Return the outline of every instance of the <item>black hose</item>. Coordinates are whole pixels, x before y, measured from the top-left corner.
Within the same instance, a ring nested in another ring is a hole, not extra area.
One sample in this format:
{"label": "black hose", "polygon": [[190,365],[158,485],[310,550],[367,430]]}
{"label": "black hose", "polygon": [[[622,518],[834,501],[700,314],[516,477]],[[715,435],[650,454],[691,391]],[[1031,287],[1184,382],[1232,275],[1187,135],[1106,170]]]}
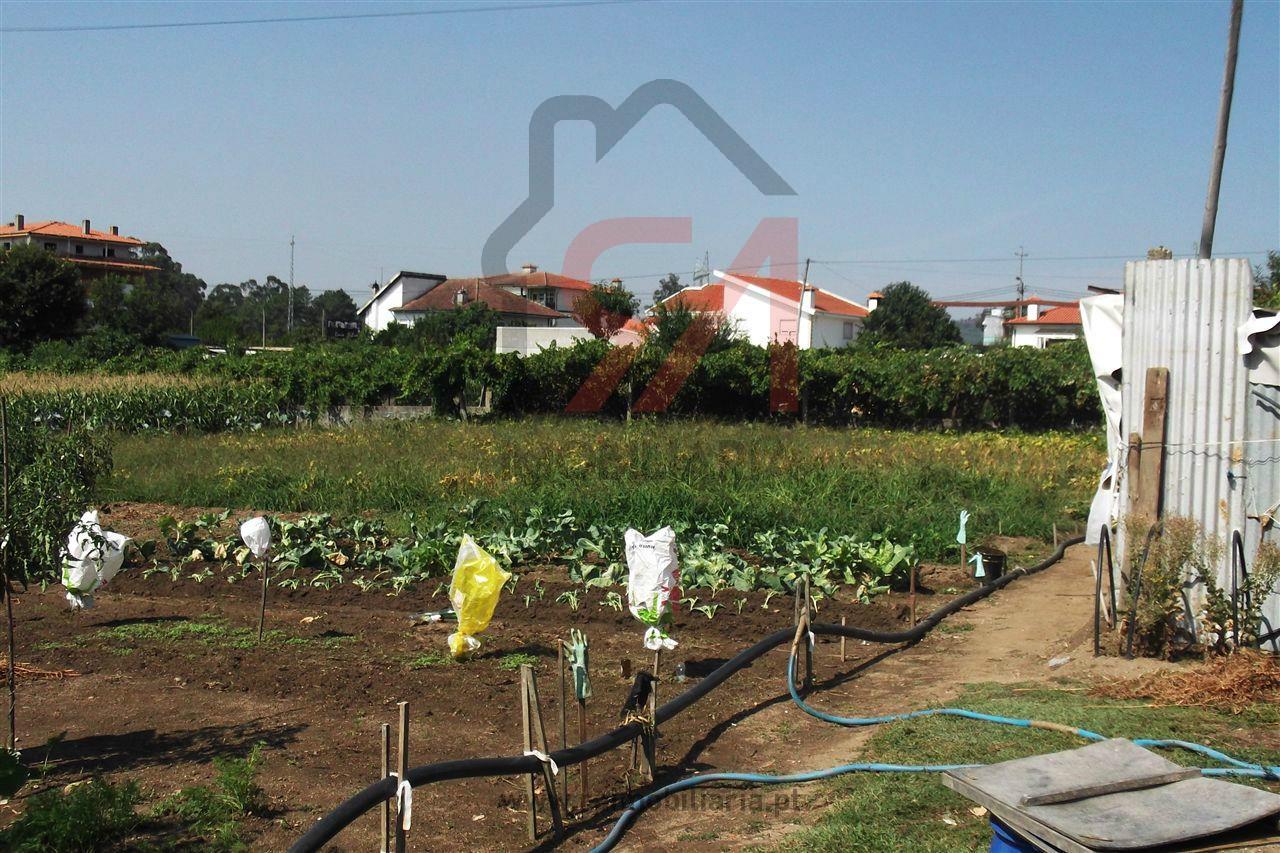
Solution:
{"label": "black hose", "polygon": [[[1060,560],[1067,548],[1083,541],[1083,536],[1065,540],[1050,557],[1031,567],[1017,569],[950,602],[934,611],[911,629],[887,632],[825,623],[811,624],[814,634],[837,635],[883,643],[914,643],[921,639],[944,618],[978,601],[1020,577],[1042,571]],[[366,787],[319,820],[290,849],[290,853],[314,853],[351,823],[382,802],[394,796],[399,782],[393,777],[387,777]],[[415,787],[437,782],[486,776],[530,774],[541,770],[541,762],[535,756],[512,756],[452,760],[411,768],[406,779]],[[658,708],[655,715],[657,725],[667,721],[706,695],[734,674],[779,645],[793,638],[795,629],[787,627],[768,635],[723,664],[696,684]],[[551,753],[550,758],[560,767],[570,766],[600,755],[641,735],[642,723],[630,723],[616,728],[589,741]]]}
{"label": "black hose", "polygon": [[1104,523],[1101,528],[1096,559],[1096,575],[1094,605],[1094,657],[1101,656],[1101,593],[1103,569],[1104,564],[1108,573],[1109,587],[1110,611],[1114,616],[1116,609],[1116,601],[1114,567],[1110,530],[1108,525]]}
{"label": "black hose", "polygon": [[[1247,572],[1242,532],[1238,530],[1233,530],[1232,537],[1232,567],[1231,587],[1232,615],[1234,631],[1234,640],[1236,648],[1240,647],[1241,634],[1240,605],[1240,578],[1242,573],[1247,581]],[[1248,599],[1248,587],[1246,582],[1245,589],[1246,600],[1245,607],[1246,614],[1250,608],[1250,603]]]}

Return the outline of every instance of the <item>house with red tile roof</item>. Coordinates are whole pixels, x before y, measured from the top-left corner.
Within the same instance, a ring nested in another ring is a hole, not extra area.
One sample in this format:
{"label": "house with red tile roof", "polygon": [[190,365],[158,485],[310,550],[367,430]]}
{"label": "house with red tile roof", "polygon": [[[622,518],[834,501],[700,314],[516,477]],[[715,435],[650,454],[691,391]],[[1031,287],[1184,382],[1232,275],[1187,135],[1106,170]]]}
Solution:
{"label": "house with red tile roof", "polygon": [[82,278],[98,278],[110,274],[139,278],[156,271],[158,267],[141,261],[136,253],[146,243],[136,237],[121,235],[117,226],[112,226],[106,232],[93,229],[90,220],[86,219],[79,225],[53,220],[28,222],[23,214],[17,214],[12,222],[0,225],[0,250],[6,250],[21,245],[34,244],[76,265],[80,270]]}
{"label": "house with red tile roof", "polygon": [[1024,315],[1008,320],[1005,324],[1011,345],[1042,348],[1064,341],[1077,339],[1082,336],[1082,325],[1079,303],[1068,305],[1042,306],[1029,299]]}
{"label": "house with red tile roof", "polygon": [[[367,327],[379,332],[393,323],[411,325],[430,313],[460,309],[470,304],[482,304],[497,312],[504,324],[533,327],[574,324],[569,313],[549,306],[548,302],[560,304],[560,291],[577,291],[575,280],[545,273],[511,274],[482,278],[450,278],[441,274],[400,271],[384,286],[375,285],[373,296],[358,310],[358,316]],[[589,290],[591,286],[583,283],[583,290]]]}
{"label": "house with red tile roof", "polygon": [[869,312],[867,308],[814,285],[792,280],[729,273],[716,270],[713,275],[719,280],[697,287],[685,288],[660,303],[670,307],[682,306],[694,312],[722,314],[746,340],[762,346],[772,342],[794,342],[801,348],[843,347],[856,339]]}

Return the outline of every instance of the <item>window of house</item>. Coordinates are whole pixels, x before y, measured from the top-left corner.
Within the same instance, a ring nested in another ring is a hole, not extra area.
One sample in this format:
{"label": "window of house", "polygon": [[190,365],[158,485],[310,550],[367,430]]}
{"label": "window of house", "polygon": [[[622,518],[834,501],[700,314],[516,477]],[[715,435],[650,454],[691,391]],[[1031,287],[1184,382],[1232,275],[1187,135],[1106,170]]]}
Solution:
{"label": "window of house", "polygon": [[45,250],[50,251],[56,251],[56,244],[52,242],[46,242],[43,244]]}
{"label": "window of house", "polygon": [[81,244],[76,244],[75,249],[75,254],[80,255],[84,254],[84,246]]}
{"label": "window of house", "polygon": [[843,324],[843,340],[852,340],[854,337],[854,323],[851,321],[845,321]]}
{"label": "window of house", "polygon": [[553,309],[555,308],[555,293],[554,289],[539,289],[529,291],[527,298],[534,302]]}
{"label": "window of house", "polygon": [[11,248],[11,243],[9,242],[4,242],[3,245],[3,249],[7,250]]}
{"label": "window of house", "polygon": [[106,257],[115,257],[115,247],[108,247],[106,250]]}

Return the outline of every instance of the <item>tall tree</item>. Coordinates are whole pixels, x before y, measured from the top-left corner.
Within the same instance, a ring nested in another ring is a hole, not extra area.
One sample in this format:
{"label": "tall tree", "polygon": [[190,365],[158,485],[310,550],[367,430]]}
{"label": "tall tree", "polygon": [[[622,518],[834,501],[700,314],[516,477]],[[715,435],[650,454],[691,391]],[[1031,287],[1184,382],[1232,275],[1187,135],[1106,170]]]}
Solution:
{"label": "tall tree", "polygon": [[1268,251],[1267,261],[1265,265],[1260,264],[1254,268],[1254,306],[1274,310],[1280,309],[1280,252],[1274,251]]}
{"label": "tall tree", "polygon": [[620,282],[607,284],[603,282],[598,282],[592,286],[591,290],[578,297],[573,304],[573,313],[596,338],[608,339],[625,325],[626,321],[635,315],[639,309],[639,301],[634,295],[623,287]]}
{"label": "tall tree", "polygon": [[961,342],[961,333],[944,308],[932,304],[930,294],[906,280],[886,286],[876,309],[865,319],[863,341],[882,343],[907,349],[921,349],[943,346]]}
{"label": "tall tree", "polygon": [[86,294],[76,266],[35,245],[19,245],[0,253],[0,346],[24,347],[39,341],[68,338],[75,334],[86,311]]}
{"label": "tall tree", "polygon": [[674,272],[669,274],[660,280],[658,288],[654,291],[653,298],[653,302],[655,305],[685,288],[681,284],[678,275]]}

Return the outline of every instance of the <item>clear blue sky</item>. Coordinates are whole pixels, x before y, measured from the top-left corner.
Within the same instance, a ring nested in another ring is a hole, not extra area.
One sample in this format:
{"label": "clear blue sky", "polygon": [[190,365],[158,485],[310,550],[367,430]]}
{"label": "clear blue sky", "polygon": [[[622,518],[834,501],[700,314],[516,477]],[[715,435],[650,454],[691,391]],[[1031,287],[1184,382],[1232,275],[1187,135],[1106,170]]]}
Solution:
{"label": "clear blue sky", "polygon": [[[616,104],[646,80],[670,77],[690,84],[798,191],[793,198],[764,198],[672,108],[657,109],[598,164],[590,125],[564,123],[557,134],[557,206],[515,249],[510,259],[558,270],[572,238],[596,220],[632,216],[692,217],[692,244],[620,247],[602,256],[596,277],[620,276],[646,296],[664,271],[688,272],[705,250],[714,266],[728,266],[762,216],[797,217],[801,256],[850,263],[814,266],[811,281],[857,299],[888,282],[908,277],[940,296],[1011,287],[1020,244],[1028,251],[1026,278],[1032,292],[1081,292],[1087,283],[1118,284],[1122,260],[1047,260],[1061,257],[1138,256],[1157,243],[1188,254],[1199,238],[1229,17],[1227,3],[678,4],[652,3],[347,21],[84,32],[4,32],[0,41],[0,216],[92,221],[163,243],[186,268],[213,283],[288,274],[290,234],[297,238],[296,281],[318,288],[345,287],[361,302],[372,279],[404,269],[475,275],[486,237],[527,195],[527,140],[530,115],[549,96],[589,93]],[[1215,250],[1222,253],[1254,252],[1280,246],[1280,3],[1247,0]],[[0,28],[139,23],[450,8],[466,3],[9,3],[0,4]],[[917,264],[927,259],[993,259]]]}

